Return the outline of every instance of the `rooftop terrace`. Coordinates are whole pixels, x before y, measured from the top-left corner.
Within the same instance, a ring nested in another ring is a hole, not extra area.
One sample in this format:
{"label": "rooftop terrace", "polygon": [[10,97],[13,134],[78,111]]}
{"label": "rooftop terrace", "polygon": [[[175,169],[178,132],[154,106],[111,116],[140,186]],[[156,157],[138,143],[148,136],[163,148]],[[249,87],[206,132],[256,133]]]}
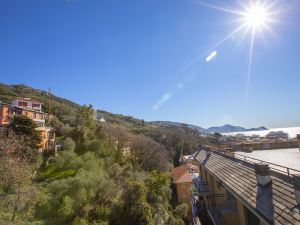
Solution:
{"label": "rooftop terrace", "polygon": [[283,166],[289,167],[296,170],[300,170],[300,153],[298,148],[294,148],[290,149],[284,149],[264,150],[254,151],[250,153],[244,152],[239,152],[237,153],[246,156],[255,158],[261,160],[266,161]]}

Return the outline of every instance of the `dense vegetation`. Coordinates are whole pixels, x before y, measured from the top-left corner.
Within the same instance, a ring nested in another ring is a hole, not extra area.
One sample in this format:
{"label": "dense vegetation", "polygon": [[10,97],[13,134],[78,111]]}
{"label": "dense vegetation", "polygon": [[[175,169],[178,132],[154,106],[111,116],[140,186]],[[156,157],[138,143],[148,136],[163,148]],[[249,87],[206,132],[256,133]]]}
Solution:
{"label": "dense vegetation", "polygon": [[19,124],[17,129],[10,127],[1,129],[0,136],[0,148],[1,152],[0,161],[0,224],[99,224],[134,225],[153,224],[183,224],[186,216],[186,206],[182,205],[176,208],[171,205],[170,170],[172,163],[177,164],[181,153],[192,153],[197,144],[208,142],[210,138],[204,138],[194,130],[184,127],[160,126],[129,117],[98,110],[99,114],[106,119],[106,123],[95,120],[93,106],[80,106],[67,100],[21,85],[9,86],[0,84],[0,99],[7,102],[18,96],[27,97],[51,103],[44,105],[44,111],[53,113],[48,122],[56,131],[58,143],[62,143],[62,148],[55,155],[51,152],[45,152],[42,157],[37,154],[32,154],[28,157],[20,157],[21,153],[29,153],[36,152],[35,145],[27,140],[36,140],[36,135],[28,122],[16,117],[12,124]]}

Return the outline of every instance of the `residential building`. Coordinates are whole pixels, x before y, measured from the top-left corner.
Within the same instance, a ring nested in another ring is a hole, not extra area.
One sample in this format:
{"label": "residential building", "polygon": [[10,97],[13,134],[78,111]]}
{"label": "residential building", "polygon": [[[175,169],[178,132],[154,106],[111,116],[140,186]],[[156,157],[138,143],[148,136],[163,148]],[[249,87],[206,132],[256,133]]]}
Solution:
{"label": "residential building", "polygon": [[37,111],[42,112],[42,104],[44,104],[38,101],[32,100],[29,98],[18,98],[12,101],[12,105],[13,107],[17,107],[21,108],[34,110]]}
{"label": "residential building", "polygon": [[198,174],[198,167],[190,164],[185,164],[180,166],[179,166],[172,169],[172,173],[173,181],[176,187],[177,197],[178,204],[180,204],[184,203],[188,205],[188,219],[191,220],[192,218],[192,210],[190,200],[191,196],[190,193],[190,189],[191,189],[193,185],[193,181],[191,176],[194,172]]}
{"label": "residential building", "polygon": [[200,218],[203,224],[225,225],[262,225],[281,224],[300,225],[300,171],[253,159],[254,158],[240,157],[236,154],[225,154],[225,151],[213,149],[207,149],[205,150],[200,150],[195,159],[198,163],[199,169],[199,177],[195,177],[193,181],[195,188],[191,190],[191,201],[194,213],[193,216]]}
{"label": "residential building", "polygon": [[288,134],[282,131],[272,131],[270,132],[266,135],[266,139],[287,139],[289,138]]}
{"label": "residential building", "polygon": [[45,122],[47,115],[47,113],[42,112],[42,107],[43,103],[35,100],[31,100],[30,98],[18,98],[13,100],[11,104],[0,103],[0,127],[9,125],[11,120],[14,116],[19,115],[25,116],[33,120],[38,126],[37,130],[41,133],[42,141],[40,144],[39,152],[46,149],[54,149],[55,144],[54,143],[55,138],[55,134],[51,128],[45,126]]}
{"label": "residential building", "polygon": [[40,144],[39,145],[39,149],[38,149],[40,152],[44,150],[54,150],[55,148],[55,133],[51,127],[39,127],[35,129],[40,132],[40,136],[42,137],[42,140]]}
{"label": "residential building", "polygon": [[11,105],[2,103],[0,106],[0,126],[5,126],[9,124],[10,123],[10,119],[15,115],[22,115],[27,117],[35,121],[39,127],[44,127],[45,125],[45,120],[47,116],[47,113],[42,112],[42,107],[41,109],[42,104],[41,102],[35,101],[28,98],[18,98],[14,100],[13,100]]}
{"label": "residential building", "polygon": [[6,126],[9,124],[10,118],[10,114],[9,116],[10,110],[10,106],[9,104],[1,103],[0,104],[0,126]]}

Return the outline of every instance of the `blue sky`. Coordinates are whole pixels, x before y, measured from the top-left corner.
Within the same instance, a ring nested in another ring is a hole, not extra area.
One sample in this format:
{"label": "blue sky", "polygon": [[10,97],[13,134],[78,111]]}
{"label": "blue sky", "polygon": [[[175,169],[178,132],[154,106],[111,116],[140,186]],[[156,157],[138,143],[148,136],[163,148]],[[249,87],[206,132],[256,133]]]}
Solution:
{"label": "blue sky", "polygon": [[[189,123],[206,127],[228,123],[250,127],[265,125],[269,127],[300,126],[300,87],[300,4],[295,0],[280,1],[273,7],[283,11],[273,17],[280,22],[270,24],[272,31],[264,30],[256,35],[254,49],[249,91],[247,96],[247,73],[249,56],[250,34],[244,37],[239,33],[234,35],[221,45],[213,49],[209,48],[221,40],[239,25],[232,22],[237,16],[206,7],[191,0],[42,0],[0,0],[0,82],[11,84],[25,84],[45,90],[50,87],[56,95],[70,99],[81,104],[91,104],[95,107],[116,113],[130,115],[147,120],[165,120]],[[235,9],[242,8],[237,1],[207,1],[209,3]],[[217,54],[209,61],[205,60],[213,50]]]}

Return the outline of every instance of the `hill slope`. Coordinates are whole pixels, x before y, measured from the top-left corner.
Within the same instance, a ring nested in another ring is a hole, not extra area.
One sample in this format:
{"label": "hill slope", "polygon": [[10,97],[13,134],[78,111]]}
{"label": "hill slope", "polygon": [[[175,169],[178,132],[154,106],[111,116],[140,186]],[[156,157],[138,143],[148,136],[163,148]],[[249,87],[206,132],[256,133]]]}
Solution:
{"label": "hill slope", "polygon": [[[207,144],[211,137],[203,137],[199,132],[203,133],[203,129],[192,125],[178,125],[178,123],[171,123],[146,122],[140,119],[132,118],[134,117],[115,114],[101,110],[96,110],[98,116],[101,118],[103,117],[106,123],[118,125],[126,128],[130,133],[144,135],[165,146],[168,151],[170,156],[175,164],[177,164],[181,153],[186,154],[190,154],[194,152],[197,144]],[[62,127],[72,128],[76,127],[77,122],[82,106],[64,98],[58,97],[52,94],[49,96],[47,92],[24,85],[10,85],[0,84],[0,100],[8,103],[16,97],[27,97],[44,102],[43,109],[45,112],[49,112],[48,105],[49,100],[51,105],[50,113],[57,117],[58,121],[54,124],[56,120],[52,120],[51,125],[55,127]],[[62,133],[57,135],[63,135]]]}

